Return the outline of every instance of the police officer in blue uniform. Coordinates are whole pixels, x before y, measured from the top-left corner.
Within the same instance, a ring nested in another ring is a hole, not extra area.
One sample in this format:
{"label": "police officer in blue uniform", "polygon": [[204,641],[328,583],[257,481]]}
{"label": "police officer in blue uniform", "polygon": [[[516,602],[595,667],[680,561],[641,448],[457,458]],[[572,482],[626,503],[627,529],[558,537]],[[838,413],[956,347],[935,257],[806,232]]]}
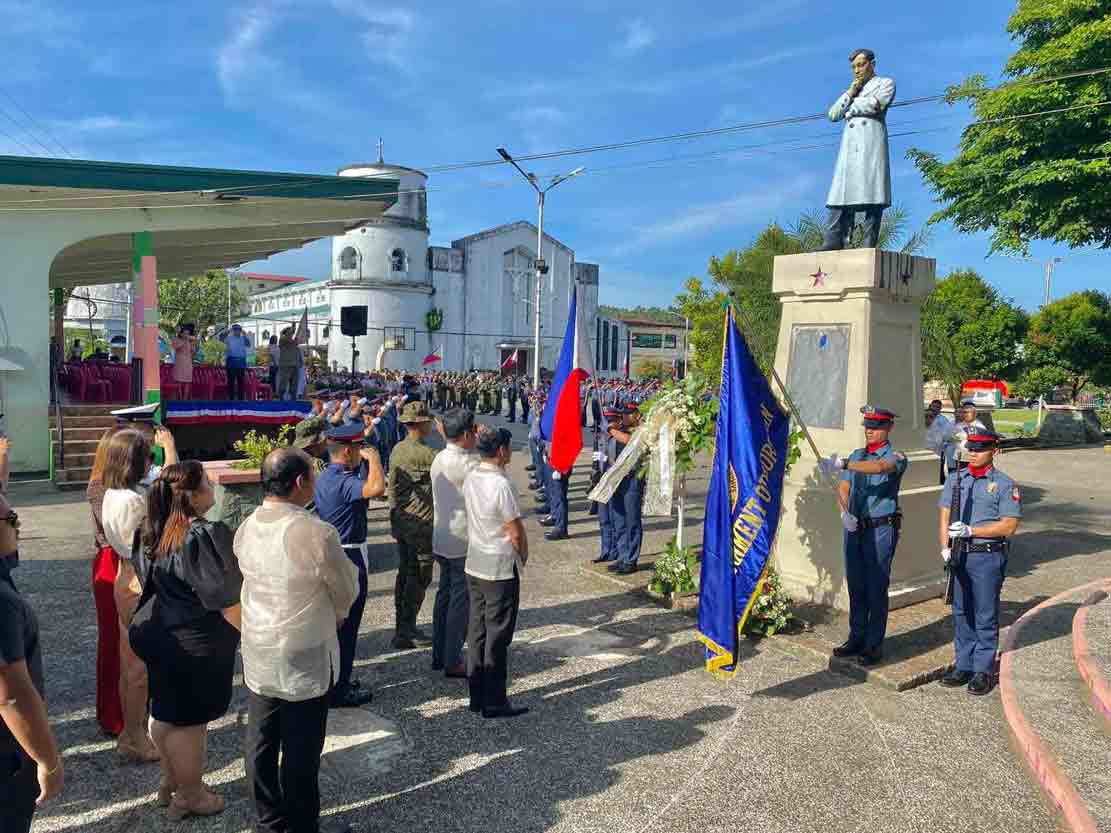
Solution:
{"label": "police officer in blue uniform", "polygon": [[898,497],[901,479],[907,467],[906,456],[892,449],[888,440],[896,414],[885,408],[866,406],[861,409],[867,446],[855,450],[847,459],[835,454],[819,463],[826,473],[841,471],[838,492],[844,536],[845,569],[850,603],[850,632],[847,640],[832,652],[839,657],[857,657],[861,665],[870,666],[880,662],[888,615],[888,594],[892,562],[899,537],[901,518]]}
{"label": "police officer in blue uniform", "polygon": [[356,641],[366,600],[368,567],[367,548],[367,515],[369,498],[383,496],[387,487],[377,451],[364,445],[364,428],[360,422],[332,427],[327,433],[329,464],[317,478],[314,491],[314,503],[319,517],[336,528],[347,556],[357,568],[359,575],[359,592],[347,618],[339,628],[340,666],[332,695],[332,707],[358,707],[371,701],[372,693],[352,677]]}
{"label": "police officer in blue uniform", "polygon": [[[993,466],[993,462],[999,439],[998,433],[985,429],[968,434],[964,448],[967,465],[949,474],[939,500],[940,518],[939,528],[942,556],[953,572],[953,612],[955,635],[955,667],[941,679],[942,685],[955,688],[966,685],[970,694],[983,695],[992,691],[999,630],[999,602],[1008,556],[1009,539],[1017,529],[1021,515],[1021,493],[1013,480]],[[953,491],[960,484],[960,518],[951,518]]]}
{"label": "police officer in blue uniform", "polygon": [[[607,568],[619,575],[627,575],[637,572],[643,536],[642,514],[645,489],[644,477],[634,468],[619,484],[612,497],[610,505],[617,542],[618,560]],[[621,428],[609,427],[610,438],[618,441],[620,448],[617,453],[627,445],[640,422],[639,406],[634,401],[627,401],[620,409],[622,419]]]}
{"label": "police officer in blue uniform", "polygon": [[[593,559],[593,563],[604,563],[617,562],[618,556],[616,529],[614,523],[614,511],[608,502],[598,502],[598,517],[600,529],[601,550],[598,556]],[[623,446],[612,434],[607,433],[604,449],[599,452],[599,473],[603,475],[614,464]],[[619,429],[622,416],[616,408],[606,407],[601,413],[610,428]]]}
{"label": "police officer in blue uniform", "polygon": [[562,540],[568,538],[568,494],[570,471],[561,472],[552,465],[550,459],[551,443],[543,440],[542,455],[542,465],[547,480],[545,493],[551,513],[550,517],[542,519],[541,525],[553,527],[544,534],[545,539],[551,541]]}

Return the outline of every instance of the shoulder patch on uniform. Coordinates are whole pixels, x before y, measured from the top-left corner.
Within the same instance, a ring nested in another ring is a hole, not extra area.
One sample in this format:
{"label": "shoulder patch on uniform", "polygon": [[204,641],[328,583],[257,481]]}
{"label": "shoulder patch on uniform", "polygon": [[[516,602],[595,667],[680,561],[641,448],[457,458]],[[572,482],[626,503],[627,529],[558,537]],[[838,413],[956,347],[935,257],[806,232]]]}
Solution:
{"label": "shoulder patch on uniform", "polygon": [[1013,501],[1017,503],[1021,500],[1020,490],[1017,486],[1013,486],[1011,492],[1011,496]]}

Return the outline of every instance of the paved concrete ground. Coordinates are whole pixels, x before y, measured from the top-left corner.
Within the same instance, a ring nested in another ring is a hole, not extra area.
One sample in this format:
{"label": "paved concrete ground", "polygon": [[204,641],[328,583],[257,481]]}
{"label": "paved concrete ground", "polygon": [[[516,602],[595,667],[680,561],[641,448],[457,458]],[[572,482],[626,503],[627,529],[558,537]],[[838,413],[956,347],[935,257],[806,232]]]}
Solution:
{"label": "paved concrete ground", "polygon": [[[901,694],[830,671],[823,660],[779,650],[774,639],[747,645],[741,672],[729,683],[705,674],[690,615],[662,610],[635,593],[583,571],[583,562],[597,546],[595,525],[580,512],[573,518],[571,541],[543,543],[534,520],[528,524],[534,552],[526,573],[519,632],[511,654],[512,697],[534,710],[516,721],[484,721],[467,712],[464,686],[428,672],[428,651],[391,652],[393,553],[386,536],[383,510],[372,511],[374,569],[358,654],[360,675],[377,693],[366,715],[337,714],[323,773],[325,814],[353,821],[360,830],[643,832],[654,831],[924,831],[970,829],[1013,833],[1054,830],[1057,823],[1009,749],[997,697],[975,698],[929,685]],[[79,495],[36,494],[33,487],[19,486],[14,500],[25,523],[25,562],[16,576],[42,617],[50,714],[67,759],[67,791],[37,818],[35,831],[170,830],[171,826],[151,800],[159,778],[156,767],[121,767],[92,719],[95,624],[89,584],[91,537],[86,508]],[[1088,499],[1107,457],[1087,450],[1008,455],[1003,467],[1027,486],[1029,562],[1017,560],[1012,581],[1054,567],[1052,586],[1106,567],[1111,530],[1108,501]],[[229,715],[210,729],[210,781],[230,803],[222,817],[188,822],[189,830],[248,830],[251,816],[243,785],[241,687]],[[657,553],[671,531],[656,521],[645,550]],[[1056,592],[1032,579],[1023,603]],[[524,458],[512,465],[522,486]]]}

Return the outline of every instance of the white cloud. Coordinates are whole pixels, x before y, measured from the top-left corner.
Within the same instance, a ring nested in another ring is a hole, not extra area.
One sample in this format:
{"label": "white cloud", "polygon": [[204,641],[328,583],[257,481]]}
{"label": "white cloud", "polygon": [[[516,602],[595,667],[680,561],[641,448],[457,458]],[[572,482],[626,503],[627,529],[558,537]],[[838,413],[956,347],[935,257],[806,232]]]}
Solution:
{"label": "white cloud", "polygon": [[616,46],[616,51],[626,54],[633,54],[641,51],[653,45],[657,39],[655,31],[642,19],[633,19],[620,22],[618,29],[623,33],[622,39]]}
{"label": "white cloud", "polygon": [[524,145],[516,152],[520,154],[529,154],[551,150],[559,144],[557,129],[571,120],[569,114],[560,108],[548,105],[539,105],[519,109],[510,114],[510,119],[518,126]]}
{"label": "white cloud", "polygon": [[623,242],[611,250],[612,255],[619,257],[650,248],[701,235],[748,222],[765,220],[773,216],[785,206],[796,201],[809,192],[816,182],[814,174],[801,174],[783,182],[762,186],[758,190],[727,199],[691,205],[668,218],[632,227],[632,234]]}
{"label": "white cloud", "polygon": [[419,18],[412,12],[401,8],[383,8],[355,0],[331,0],[332,7],[342,15],[355,18],[361,22],[365,28],[361,35],[368,59],[387,64],[404,71],[409,70]]}
{"label": "white cloud", "polygon": [[98,133],[116,131],[138,131],[147,129],[150,125],[146,121],[139,119],[129,119],[106,115],[85,117],[68,123],[58,123],[59,128],[75,133]]}
{"label": "white cloud", "polygon": [[275,60],[266,53],[263,42],[274,28],[277,22],[273,7],[259,3],[247,7],[239,13],[230,36],[218,51],[216,61],[218,79],[226,97],[234,100],[239,98],[251,84],[278,68]]}

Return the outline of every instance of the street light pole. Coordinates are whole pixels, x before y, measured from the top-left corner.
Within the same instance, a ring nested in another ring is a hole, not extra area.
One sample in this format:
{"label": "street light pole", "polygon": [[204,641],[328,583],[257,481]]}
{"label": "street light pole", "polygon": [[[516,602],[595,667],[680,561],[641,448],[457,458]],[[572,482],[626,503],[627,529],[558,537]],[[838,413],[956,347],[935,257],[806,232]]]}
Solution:
{"label": "street light pole", "polygon": [[[1043,307],[1051,304],[1051,289],[1052,277],[1055,266],[1063,261],[1063,257],[1053,257],[1041,263],[1044,271],[1044,292]],[[1040,430],[1043,420],[1044,396],[1040,396],[1038,400],[1037,419],[1036,424],[1038,429]],[[1031,263],[1040,263],[1037,260],[1027,257],[1013,258],[1015,259]]]}
{"label": "street light pole", "polygon": [[567,174],[554,177],[547,187],[540,188],[536,174],[525,172],[504,147],[498,147],[497,152],[505,161],[513,166],[537,192],[538,216],[538,224],[536,268],[536,285],[534,303],[534,343],[532,384],[538,387],[540,383],[541,336],[541,309],[543,276],[548,273],[549,267],[543,257],[542,247],[545,200],[547,192],[563,182],[576,176],[584,171],[585,167],[579,167]]}

